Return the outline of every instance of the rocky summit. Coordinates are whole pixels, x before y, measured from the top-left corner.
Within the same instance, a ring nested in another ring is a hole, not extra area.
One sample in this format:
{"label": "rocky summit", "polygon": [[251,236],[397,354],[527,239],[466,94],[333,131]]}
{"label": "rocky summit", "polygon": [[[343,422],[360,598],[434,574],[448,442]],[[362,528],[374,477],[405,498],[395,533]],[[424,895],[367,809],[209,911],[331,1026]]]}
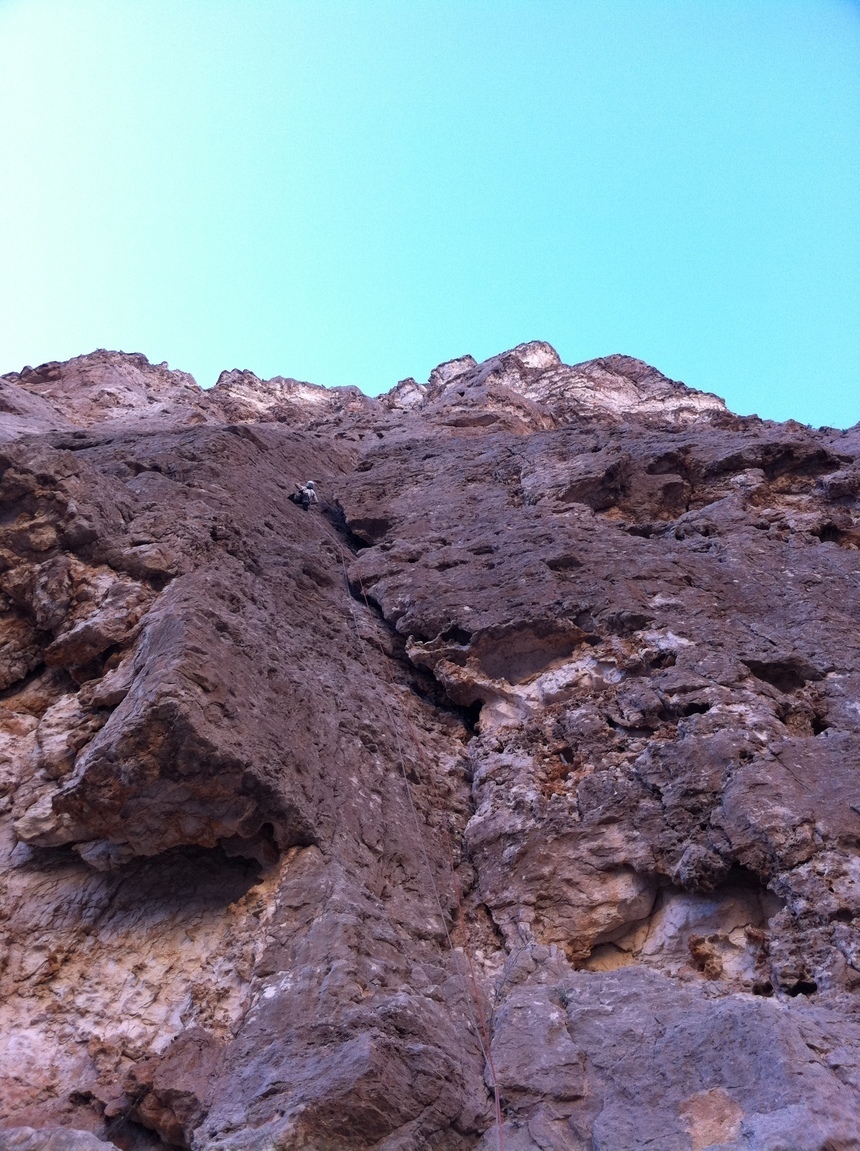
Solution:
{"label": "rocky summit", "polygon": [[[550,345],[535,341],[481,363],[466,355],[379,396],[232,370],[209,389],[142,356],[102,351],[0,377],[0,1147],[6,1151],[151,1151],[856,1151],[860,1145],[860,426],[844,431],[734,416],[719,398],[693,390],[624,355],[566,367]],[[290,498],[312,478],[309,508]]]}

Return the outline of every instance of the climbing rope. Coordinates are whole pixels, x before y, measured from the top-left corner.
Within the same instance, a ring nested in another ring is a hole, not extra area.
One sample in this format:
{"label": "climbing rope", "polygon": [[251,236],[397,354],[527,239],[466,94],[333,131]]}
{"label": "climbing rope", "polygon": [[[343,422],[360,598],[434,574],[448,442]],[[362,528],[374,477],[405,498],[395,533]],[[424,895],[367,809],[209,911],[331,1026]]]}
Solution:
{"label": "climbing rope", "polygon": [[[453,847],[446,820],[442,819],[442,830],[452,885],[456,901],[458,922],[464,927],[464,944],[461,950],[467,961],[468,976],[463,972],[447,922],[441,897],[427,848],[424,831],[419,818],[408,773],[399,729],[385,692],[380,691],[379,696],[395,739],[398,762],[411,815],[419,845],[449,949],[463,983],[465,1000],[478,1041],[492,1080],[497,1144],[498,1151],[504,1151],[503,1121],[500,1090],[491,1052],[491,1044],[482,1006],[473,957],[466,933],[461,887],[456,872]],[[333,526],[328,524],[341,563],[351,616],[362,659],[373,684],[378,680],[370,661],[355,609],[355,600],[349,578],[346,554]],[[441,804],[427,757],[410,717],[405,715],[406,725],[429,787],[437,808],[441,810]],[[380,642],[377,646],[384,658],[383,665],[387,681],[393,688],[394,680],[386,654]],[[362,600],[370,613],[371,608],[360,578],[358,584]]]}

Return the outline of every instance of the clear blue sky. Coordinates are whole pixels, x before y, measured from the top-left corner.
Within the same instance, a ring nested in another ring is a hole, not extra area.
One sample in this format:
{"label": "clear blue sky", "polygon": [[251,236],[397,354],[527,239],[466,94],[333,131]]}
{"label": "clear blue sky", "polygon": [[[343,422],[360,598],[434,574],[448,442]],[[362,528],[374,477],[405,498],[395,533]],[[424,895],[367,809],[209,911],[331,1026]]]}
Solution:
{"label": "clear blue sky", "polygon": [[635,355],[695,387],[718,392],[738,411],[843,426],[860,421],[860,2],[851,0],[0,0],[0,371],[111,346],[190,370],[204,386],[232,366],[379,391],[409,374],[423,380],[436,362],[469,352],[481,358],[527,339],[548,339],[569,363],[617,351]]}

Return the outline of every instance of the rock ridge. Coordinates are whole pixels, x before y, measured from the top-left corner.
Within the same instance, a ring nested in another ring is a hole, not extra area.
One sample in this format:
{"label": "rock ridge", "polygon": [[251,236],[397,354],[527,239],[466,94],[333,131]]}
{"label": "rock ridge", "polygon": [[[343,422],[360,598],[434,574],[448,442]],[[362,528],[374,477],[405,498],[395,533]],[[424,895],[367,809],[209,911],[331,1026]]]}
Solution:
{"label": "rock ridge", "polygon": [[364,415],[379,418],[380,410],[423,409],[444,413],[453,426],[468,426],[468,412],[478,407],[477,419],[502,418],[508,405],[518,413],[560,422],[592,415],[603,419],[637,415],[678,424],[704,416],[728,414],[723,400],[667,378],[640,360],[619,354],[567,367],[548,343],[533,340],[479,364],[470,355],[438,365],[425,385],[408,378],[374,400],[353,386],[331,388],[279,376],[264,381],[248,370],[223,371],[212,389],[200,389],[189,374],[171,370],[166,363],[152,364],[141,354],[99,350],[64,363],[52,362],[0,376],[0,409],[4,414],[4,439],[29,430],[62,429],[124,424],[138,428],[233,422],[319,423],[334,418]]}
{"label": "rock ridge", "polygon": [[[626,355],[564,366],[551,345],[535,340],[481,362],[464,355],[377,397],[234,369],[209,389],[140,355],[103,351],[0,376],[0,1150],[188,1147],[189,1151],[489,1151],[497,1146],[492,1075],[499,1086],[506,1151],[858,1151],[860,1143],[860,643],[856,636],[860,566],[860,434],[750,418]],[[321,501],[306,512],[289,497],[312,476]]]}

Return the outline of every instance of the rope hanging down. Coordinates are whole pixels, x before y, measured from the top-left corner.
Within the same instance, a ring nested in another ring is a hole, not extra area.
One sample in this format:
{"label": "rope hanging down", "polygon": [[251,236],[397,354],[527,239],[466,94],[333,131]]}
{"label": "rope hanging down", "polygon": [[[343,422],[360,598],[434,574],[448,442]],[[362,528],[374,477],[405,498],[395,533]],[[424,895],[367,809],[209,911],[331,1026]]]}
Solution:
{"label": "rope hanging down", "polygon": [[[500,1091],[491,1052],[491,1045],[482,1007],[473,957],[467,938],[462,948],[468,967],[468,978],[462,970],[454,943],[449,930],[441,898],[425,842],[425,836],[414,800],[399,730],[385,692],[379,691],[380,700],[394,734],[400,771],[423,860],[439,913],[448,946],[462,980],[469,1014],[491,1077],[494,1096],[495,1121],[498,1151],[504,1151],[503,1122]],[[349,579],[346,555],[332,527],[332,537],[337,548],[344,576],[345,586],[354,628],[362,658],[372,682],[378,681],[368,657],[366,644],[360,629]],[[457,904],[458,922],[465,924],[462,894],[456,871],[453,849],[446,821],[442,820],[442,829],[453,890]],[[409,715],[405,717],[407,728],[435,800],[439,799],[425,752]],[[395,685],[387,657],[381,645],[377,645],[384,658],[383,664],[388,684]],[[361,596],[367,609],[371,610],[364,589],[359,580]]]}

